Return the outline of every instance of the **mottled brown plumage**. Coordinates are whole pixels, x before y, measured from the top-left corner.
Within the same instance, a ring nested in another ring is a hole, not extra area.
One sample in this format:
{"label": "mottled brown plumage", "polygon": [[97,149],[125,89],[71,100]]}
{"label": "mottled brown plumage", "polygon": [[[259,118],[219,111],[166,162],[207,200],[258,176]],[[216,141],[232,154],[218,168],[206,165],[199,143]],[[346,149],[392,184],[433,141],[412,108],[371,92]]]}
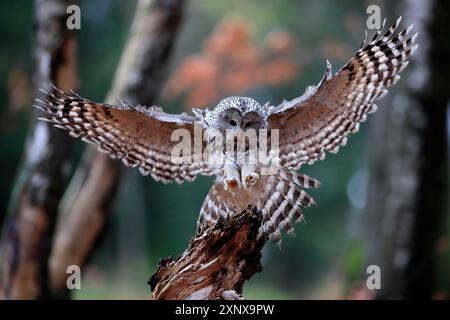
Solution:
{"label": "mottled brown plumage", "polygon": [[[201,209],[198,225],[199,232],[220,216],[224,217],[244,210],[250,205],[257,206],[264,218],[259,233],[268,235],[276,241],[281,241],[281,231],[293,232],[293,222],[301,221],[303,215],[301,209],[316,203],[302,188],[314,188],[320,185],[318,181],[296,172],[303,164],[310,164],[325,158],[326,152],[336,153],[340,146],[346,145],[348,135],[358,131],[360,123],[365,121],[368,115],[377,109],[375,102],[387,94],[387,89],[400,79],[399,73],[408,65],[410,56],[417,50],[416,40],[417,34],[409,36],[412,26],[396,34],[401,18],[382,35],[383,26],[366,45],[366,39],[356,54],[334,75],[331,70],[331,65],[327,63],[327,72],[317,86],[310,86],[302,96],[275,106],[266,105],[262,106],[253,99],[244,97],[230,97],[220,102],[214,110],[194,109],[194,115],[183,114],[175,115],[165,113],[161,108],[125,105],[120,107],[92,102],[72,93],[66,93],[55,88],[38,107],[46,112],[47,116],[42,119],[69,131],[70,135],[98,145],[99,150],[109,153],[112,157],[120,159],[128,166],[139,167],[141,172],[163,182],[194,180],[197,174],[216,175],[217,179],[208,194]],[[253,149],[247,147],[240,151],[236,148],[229,150],[221,149],[227,140],[218,142],[215,132],[246,132],[253,130],[268,130],[270,135],[274,128],[279,130],[279,157],[273,157],[274,145],[269,144],[269,156],[253,164],[238,162]],[[192,149],[181,160],[173,158],[172,151],[179,141],[170,138],[175,129],[182,129],[190,135]],[[261,172],[267,164],[267,160],[279,162],[279,167],[270,175]],[[195,138],[196,127],[205,138],[196,143]],[[206,148],[209,152],[203,153]]]}

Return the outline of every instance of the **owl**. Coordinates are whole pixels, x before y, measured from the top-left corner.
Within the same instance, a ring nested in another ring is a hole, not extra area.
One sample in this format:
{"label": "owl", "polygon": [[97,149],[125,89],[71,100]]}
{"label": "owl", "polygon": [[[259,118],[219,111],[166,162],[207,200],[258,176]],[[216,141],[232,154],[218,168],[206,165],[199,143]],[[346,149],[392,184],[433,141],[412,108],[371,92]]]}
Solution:
{"label": "owl", "polygon": [[[377,31],[371,40],[367,42],[367,34],[359,50],[337,73],[333,73],[329,62],[324,76],[317,85],[308,87],[303,95],[277,105],[262,104],[249,97],[230,97],[223,100],[213,109],[193,109],[193,113],[171,114],[165,112],[159,107],[133,106],[127,103],[117,106],[93,102],[83,98],[71,91],[67,92],[55,88],[36,106],[47,114],[41,119],[67,131],[71,136],[97,145],[98,149],[123,162],[127,166],[138,167],[141,173],[164,183],[192,181],[199,175],[214,175],[216,179],[201,207],[198,222],[198,233],[221,218],[227,218],[246,209],[249,205],[257,208],[262,217],[259,233],[280,243],[282,231],[293,233],[293,224],[303,219],[302,209],[315,204],[314,200],[304,189],[319,187],[319,181],[298,172],[303,164],[310,165],[325,158],[327,152],[335,153],[346,144],[349,135],[358,131],[360,124],[377,109],[376,101],[386,95],[387,89],[397,83],[411,56],[417,49],[417,33],[411,36],[412,26],[398,32],[400,17],[393,26],[383,32],[385,24]],[[174,152],[180,142],[175,132],[181,133],[188,148]],[[249,160],[249,155],[256,153],[264,155]],[[256,152],[264,148],[268,152]]]}

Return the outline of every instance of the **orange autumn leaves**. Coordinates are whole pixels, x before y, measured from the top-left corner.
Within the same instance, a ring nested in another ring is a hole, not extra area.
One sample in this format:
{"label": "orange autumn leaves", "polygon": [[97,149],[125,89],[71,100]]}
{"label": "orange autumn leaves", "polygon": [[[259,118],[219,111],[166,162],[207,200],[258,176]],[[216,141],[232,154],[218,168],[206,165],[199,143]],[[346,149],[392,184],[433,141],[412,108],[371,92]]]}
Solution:
{"label": "orange autumn leaves", "polygon": [[223,97],[240,94],[254,88],[280,85],[291,81],[296,77],[300,67],[294,58],[295,43],[292,37],[285,31],[273,31],[267,35],[263,45],[257,45],[250,40],[249,27],[245,21],[235,18],[225,18],[214,30],[210,36],[205,39],[201,53],[189,56],[183,60],[175,72],[170,78],[164,91],[165,97],[171,99],[185,95],[185,105],[191,107],[199,107],[214,104]]}

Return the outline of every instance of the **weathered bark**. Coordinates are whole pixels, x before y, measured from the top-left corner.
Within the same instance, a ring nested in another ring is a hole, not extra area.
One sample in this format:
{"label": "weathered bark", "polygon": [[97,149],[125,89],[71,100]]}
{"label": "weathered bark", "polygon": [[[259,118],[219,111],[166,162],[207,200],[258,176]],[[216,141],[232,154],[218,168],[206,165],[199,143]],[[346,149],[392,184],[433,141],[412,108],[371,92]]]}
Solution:
{"label": "weathered bark", "polygon": [[[35,109],[32,113],[30,132],[27,138],[26,146],[21,173],[14,189],[10,206],[10,221],[7,222],[3,236],[3,251],[0,295],[8,299],[32,299],[48,297],[47,278],[47,264],[58,206],[70,174],[72,141],[67,135],[43,122],[38,122],[36,118],[42,115]],[[66,9],[70,1],[56,0],[36,0],[35,5],[35,21],[34,26],[35,36],[34,73],[33,78],[36,99],[40,97],[39,87],[50,92],[54,90],[48,85],[52,83],[64,89],[77,88],[76,65],[76,41],[73,33],[66,28]]]}
{"label": "weathered bark", "polygon": [[404,7],[395,4],[398,14],[408,8],[406,18],[407,23],[414,23],[416,30],[420,32],[418,41],[420,45],[406,76],[399,84],[403,86],[400,93],[391,97],[375,118],[372,135],[372,146],[373,154],[369,192],[367,231],[369,248],[369,263],[379,265],[382,273],[381,290],[376,291],[376,298],[389,299],[430,298],[433,294],[436,256],[435,243],[440,227],[444,225],[447,189],[447,108],[450,97],[448,86],[450,82],[450,40],[445,32],[450,26],[449,13],[450,5],[449,1],[422,1],[417,0],[406,2]]}
{"label": "weathered bark", "polygon": [[[66,271],[67,266],[72,265],[84,266],[94,249],[97,241],[105,228],[115,196],[119,181],[122,164],[118,161],[110,159],[107,155],[97,152],[90,148],[85,154],[83,162],[77,170],[68,192],[75,195],[74,199],[69,200],[63,215],[58,223],[56,235],[50,261],[51,289],[54,294],[59,297],[66,297],[68,293],[65,286],[67,276]],[[163,83],[162,78],[178,31],[181,24],[185,0],[142,0],[138,2],[130,34],[117,70],[112,88],[107,97],[106,102],[112,104],[117,103],[119,96],[132,104],[153,105]]]}
{"label": "weathered bark", "polygon": [[244,282],[257,272],[262,272],[262,267],[260,262],[262,249],[267,240],[266,236],[258,237],[258,232],[261,222],[261,215],[255,210],[250,208],[240,214],[227,220],[221,219],[192,240],[181,257],[177,259],[170,258],[162,260],[159,264],[156,271],[151,277],[149,283],[153,292],[152,298],[158,300],[182,300],[186,299],[197,300],[211,300],[218,299],[233,300],[241,298]]}

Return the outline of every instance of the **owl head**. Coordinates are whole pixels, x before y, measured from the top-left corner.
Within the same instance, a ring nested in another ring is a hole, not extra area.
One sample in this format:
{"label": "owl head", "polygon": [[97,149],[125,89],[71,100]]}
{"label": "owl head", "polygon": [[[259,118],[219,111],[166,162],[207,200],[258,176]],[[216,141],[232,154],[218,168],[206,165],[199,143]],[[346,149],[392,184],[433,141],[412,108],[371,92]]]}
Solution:
{"label": "owl head", "polygon": [[222,100],[212,111],[207,113],[205,117],[205,120],[210,127],[221,130],[227,130],[239,129],[244,130],[253,129],[255,130],[267,128],[268,120],[267,122],[268,117],[267,108],[260,105],[258,102],[251,98],[247,97],[241,97],[233,96]]}

